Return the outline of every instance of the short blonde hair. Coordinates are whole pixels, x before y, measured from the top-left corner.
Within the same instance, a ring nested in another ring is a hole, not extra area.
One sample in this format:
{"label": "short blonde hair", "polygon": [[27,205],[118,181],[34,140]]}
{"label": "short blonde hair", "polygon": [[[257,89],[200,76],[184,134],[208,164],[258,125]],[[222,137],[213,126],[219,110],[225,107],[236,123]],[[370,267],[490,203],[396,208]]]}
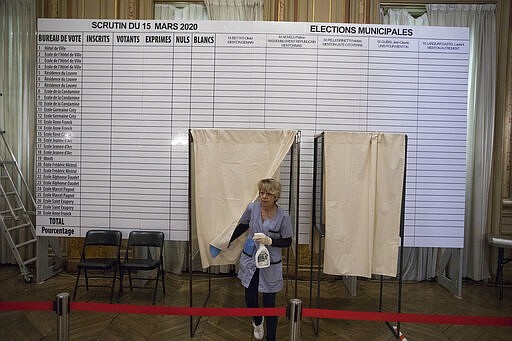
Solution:
{"label": "short blonde hair", "polygon": [[267,178],[269,179],[263,179],[259,181],[257,185],[258,187],[259,192],[265,192],[273,195],[276,197],[276,201],[280,196],[281,192],[281,185],[279,181],[271,178]]}

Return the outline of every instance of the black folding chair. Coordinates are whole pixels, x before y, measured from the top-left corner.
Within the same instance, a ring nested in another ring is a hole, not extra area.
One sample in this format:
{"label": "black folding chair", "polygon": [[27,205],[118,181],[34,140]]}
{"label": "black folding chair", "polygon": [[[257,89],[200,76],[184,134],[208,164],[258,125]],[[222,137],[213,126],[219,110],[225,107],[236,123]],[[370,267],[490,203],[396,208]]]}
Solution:
{"label": "black folding chair", "polygon": [[[141,285],[137,286],[133,286],[133,280],[155,281],[153,292],[152,304],[155,304],[158,283],[161,279],[163,293],[165,296],[165,273],[163,267],[163,256],[164,236],[163,232],[157,231],[131,231],[128,240],[124,259],[120,266],[120,289],[118,302],[123,292],[123,277],[126,270],[128,272],[130,291],[134,288],[150,288]],[[147,275],[143,277],[139,274],[131,276],[138,271],[151,271],[156,269],[156,276],[152,277]]]}
{"label": "black folding chair", "polygon": [[[91,287],[111,287],[110,303],[112,303],[116,279],[119,270],[120,254],[122,235],[120,231],[112,230],[89,230],[86,234],[83,245],[80,261],[77,266],[78,270],[73,295],[73,300],[75,300],[78,287],[85,286],[87,291]],[[100,284],[100,279],[111,278],[112,282],[110,285]],[[85,280],[85,285],[79,285],[80,277],[83,269]],[[92,278],[93,285],[88,281]],[[108,275],[109,271],[113,275]]]}
{"label": "black folding chair", "polygon": [[496,247],[498,251],[497,266],[495,282],[499,289],[499,301],[503,300],[503,268],[507,263],[512,262],[512,258],[505,257],[505,249],[512,249],[512,238],[502,237],[493,235],[489,233],[487,237],[488,244],[492,247]]}

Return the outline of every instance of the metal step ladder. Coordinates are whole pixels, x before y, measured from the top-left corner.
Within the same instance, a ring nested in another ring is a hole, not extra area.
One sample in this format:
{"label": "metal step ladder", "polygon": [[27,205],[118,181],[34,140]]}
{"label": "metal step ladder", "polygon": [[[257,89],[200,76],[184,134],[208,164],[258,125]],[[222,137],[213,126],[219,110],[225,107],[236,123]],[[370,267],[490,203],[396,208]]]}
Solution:
{"label": "metal step ladder", "polygon": [[[19,267],[21,274],[27,283],[32,281],[36,275],[38,283],[43,281],[59,271],[63,263],[60,245],[55,238],[37,237],[34,222],[36,203],[33,196],[13,153],[6,140],[4,131],[0,131],[1,138],[0,155],[0,228],[6,240]],[[24,201],[28,206],[32,206],[32,210],[28,211]]]}

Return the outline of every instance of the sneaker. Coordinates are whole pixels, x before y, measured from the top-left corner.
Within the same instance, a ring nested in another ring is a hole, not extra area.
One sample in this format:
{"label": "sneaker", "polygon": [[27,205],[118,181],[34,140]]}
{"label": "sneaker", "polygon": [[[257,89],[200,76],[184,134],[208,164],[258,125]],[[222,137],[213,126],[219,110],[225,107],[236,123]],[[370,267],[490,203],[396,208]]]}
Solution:
{"label": "sneaker", "polygon": [[254,330],[253,329],[254,338],[258,340],[259,340],[263,339],[264,335],[264,317],[262,317],[262,320],[260,324],[259,325],[255,325],[254,320],[252,323]]}

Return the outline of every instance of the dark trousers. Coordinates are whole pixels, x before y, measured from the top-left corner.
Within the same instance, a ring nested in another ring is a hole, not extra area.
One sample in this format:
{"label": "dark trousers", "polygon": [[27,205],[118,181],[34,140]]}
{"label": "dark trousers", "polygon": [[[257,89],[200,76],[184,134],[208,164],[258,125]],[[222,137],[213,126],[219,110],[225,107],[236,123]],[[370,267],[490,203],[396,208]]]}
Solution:
{"label": "dark trousers", "polygon": [[[246,306],[249,308],[258,308],[259,306],[258,292],[259,276],[259,269],[257,269],[251,280],[249,287],[245,289],[245,296]],[[276,340],[275,339],[278,319],[277,316],[266,316],[266,339],[270,341]],[[263,293],[263,307],[275,307],[276,301],[276,293]],[[258,325],[262,323],[262,316],[253,316],[254,325]]]}

